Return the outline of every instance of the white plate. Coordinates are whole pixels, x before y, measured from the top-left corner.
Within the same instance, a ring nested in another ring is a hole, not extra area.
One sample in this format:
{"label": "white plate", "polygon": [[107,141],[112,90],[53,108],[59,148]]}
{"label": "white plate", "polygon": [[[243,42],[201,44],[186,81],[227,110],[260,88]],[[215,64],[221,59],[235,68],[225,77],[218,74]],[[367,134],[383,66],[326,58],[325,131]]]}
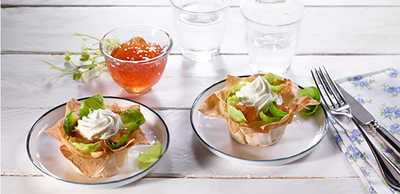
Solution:
{"label": "white plate", "polygon": [[[163,155],[155,162],[147,166],[140,164],[137,159],[138,151],[142,152],[149,146],[133,146],[129,151],[129,155],[125,164],[117,174],[113,176],[104,178],[88,178],[75,172],[72,168],[69,162],[62,154],[59,149],[61,143],[48,135],[43,131],[53,126],[59,120],[64,117],[66,103],[58,106],[48,111],[35,122],[28,134],[26,145],[28,155],[33,165],[41,171],[45,176],[50,177],[63,182],[83,187],[100,189],[101,188],[111,188],[121,186],[137,180],[151,172],[160,161],[166,153],[168,149],[170,140],[168,128],[163,120],[155,111],[144,105],[133,101],[116,97],[104,97],[106,104],[111,105],[114,101],[120,106],[129,106],[135,104],[140,104],[140,108],[146,120],[142,127],[152,144],[155,144],[157,139],[161,142],[163,149]],[[86,99],[86,97],[78,100],[80,101]]]}
{"label": "white plate", "polygon": [[238,143],[231,137],[229,128],[225,119],[210,117],[202,114],[198,110],[204,101],[212,94],[222,89],[226,86],[226,80],[222,80],[206,89],[197,97],[192,106],[190,116],[192,127],[196,135],[203,144],[213,153],[223,158],[234,161],[254,165],[279,165],[294,161],[303,157],[315,148],[323,138],[327,131],[327,125],[328,121],[326,111],[321,105],[313,115],[309,116],[304,116],[300,114],[296,114],[291,124],[287,126],[285,133],[279,142],[269,147],[255,147]]}

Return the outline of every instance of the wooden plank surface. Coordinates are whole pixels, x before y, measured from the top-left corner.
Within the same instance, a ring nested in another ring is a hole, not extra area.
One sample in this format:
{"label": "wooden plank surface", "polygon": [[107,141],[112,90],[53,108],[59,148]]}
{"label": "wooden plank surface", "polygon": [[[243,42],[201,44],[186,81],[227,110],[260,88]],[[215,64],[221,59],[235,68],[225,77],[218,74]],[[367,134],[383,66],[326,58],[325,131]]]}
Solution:
{"label": "wooden plank surface", "polygon": [[[67,1],[51,0],[32,0],[28,1],[24,0],[3,0],[2,3],[3,6],[171,6],[170,1],[166,0],[153,0],[149,1],[143,0],[104,0],[100,1],[96,0],[88,0],[84,1],[74,0]],[[307,6],[399,6],[400,2],[396,0],[365,0],[361,1],[357,0],[338,0],[334,1],[330,0],[298,0]],[[244,0],[231,0],[231,6],[239,6]]]}
{"label": "wooden plank surface", "polygon": [[[243,0],[233,0],[230,9],[226,31],[221,47],[222,54],[211,62],[198,64],[183,58],[179,49],[179,39],[173,24],[171,5],[168,0],[107,0],[103,1],[91,0],[85,1],[29,0],[2,0],[1,29],[2,36],[1,53],[1,107],[1,193],[75,193],[81,190],[43,176],[30,162],[25,149],[26,136],[33,123],[43,114],[54,106],[64,103],[72,97],[78,98],[87,97],[100,92],[104,95],[122,97],[143,103],[152,108],[164,118],[170,131],[171,141],[169,152],[153,172],[137,182],[112,190],[84,190],[98,194],[114,192],[157,193],[243,193],[247,192],[262,193],[369,193],[351,166],[338,148],[330,131],[313,152],[299,160],[285,165],[256,167],[237,164],[218,157],[206,149],[193,133],[189,120],[190,108],[197,95],[212,84],[226,78],[226,74],[239,75],[249,75],[248,57],[243,38],[243,19],[238,8]],[[292,67],[286,76],[301,86],[313,85],[310,73],[311,68],[324,65],[335,79],[392,67],[400,69],[400,1],[396,0],[337,0],[300,0],[306,5],[307,13],[302,26],[302,33]],[[79,50],[82,43],[81,38],[69,35],[74,32],[89,34],[100,38],[111,29],[127,24],[146,24],[156,26],[167,31],[174,38],[174,47],[168,61],[167,67],[161,80],[149,93],[141,96],[129,95],[113,82],[108,72],[95,79],[82,82],[72,80],[72,75],[66,75],[50,69],[42,60],[48,61],[62,68],[65,49]]]}
{"label": "wooden plank surface", "polygon": [[[48,61],[63,68],[63,55],[11,55],[2,55],[2,63],[7,65],[2,66],[2,89],[7,92],[2,93],[2,108],[13,107],[43,107],[50,108],[66,102],[72,97],[78,98],[87,97],[100,92],[104,95],[113,96],[118,96],[141,102],[153,108],[171,108],[175,109],[190,108],[196,97],[205,89],[215,83],[226,78],[227,74],[239,76],[252,74],[248,65],[248,55],[243,55],[234,56],[230,55],[223,55],[208,63],[200,64],[195,64],[179,55],[171,55],[168,60],[166,69],[160,82],[155,85],[149,93],[139,96],[134,96],[125,92],[113,82],[108,72],[104,72],[99,78],[86,81],[74,81],[71,74],[64,74],[52,69],[40,59]],[[309,86],[314,84],[310,75],[310,68],[325,65],[335,79],[384,68],[393,67],[400,69],[400,56],[295,56],[291,68],[287,75],[292,81],[302,86]],[[180,89],[185,87],[185,93]],[[31,98],[35,99],[33,104]]]}
{"label": "wooden plank surface", "polygon": [[[203,193],[247,193],[249,192],[257,194],[272,193],[297,193],[318,194],[323,193],[327,194],[342,193],[366,193],[361,182],[357,179],[314,179],[310,180],[288,179],[203,179],[165,179],[146,178],[117,189],[118,192],[141,193]],[[8,191],[12,190],[15,193],[28,193],[32,194],[53,193],[71,193],[77,191],[72,187],[66,187],[65,185],[43,177],[2,177],[2,191]],[[80,190],[80,192],[87,192],[99,194],[108,194],[117,190],[105,189],[97,189],[92,190]]]}
{"label": "wooden plank surface", "polygon": [[[132,24],[144,24],[156,26],[168,32],[174,40],[173,54],[180,54],[179,42],[172,18],[172,11],[170,7],[18,7],[16,8],[2,8],[2,37],[8,37],[2,40],[1,48],[3,53],[17,52],[21,53],[43,53],[52,52],[61,53],[65,52],[65,48],[72,50],[79,50],[82,43],[81,38],[69,35],[76,32],[90,35],[101,38],[105,33],[117,27]],[[299,44],[296,53],[301,55],[310,54],[374,54],[399,54],[400,31],[398,27],[400,23],[400,7],[309,7],[303,22]],[[221,46],[221,52],[227,54],[246,54],[243,31],[243,19],[238,8],[231,8],[228,17],[228,22]],[[157,13],[160,17],[151,17],[152,13]],[[49,20],[49,16],[56,18],[58,20]],[[81,21],[90,18],[85,22]]]}

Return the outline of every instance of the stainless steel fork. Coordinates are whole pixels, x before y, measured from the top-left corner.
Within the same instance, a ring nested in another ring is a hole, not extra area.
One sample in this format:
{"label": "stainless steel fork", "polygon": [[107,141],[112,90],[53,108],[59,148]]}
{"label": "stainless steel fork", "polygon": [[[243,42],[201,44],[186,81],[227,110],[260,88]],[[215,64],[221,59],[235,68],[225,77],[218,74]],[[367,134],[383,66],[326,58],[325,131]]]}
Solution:
{"label": "stainless steel fork", "polygon": [[358,124],[355,119],[351,113],[350,107],[334,82],[330,77],[324,66],[323,68],[320,67],[310,71],[315,83],[321,94],[321,97],[326,107],[332,115],[340,115],[345,116],[352,120],[359,130],[370,148],[372,152],[375,157],[383,177],[388,185],[398,190],[400,189],[400,169],[384,154],[378,149],[375,146],[370,140],[362,126]]}

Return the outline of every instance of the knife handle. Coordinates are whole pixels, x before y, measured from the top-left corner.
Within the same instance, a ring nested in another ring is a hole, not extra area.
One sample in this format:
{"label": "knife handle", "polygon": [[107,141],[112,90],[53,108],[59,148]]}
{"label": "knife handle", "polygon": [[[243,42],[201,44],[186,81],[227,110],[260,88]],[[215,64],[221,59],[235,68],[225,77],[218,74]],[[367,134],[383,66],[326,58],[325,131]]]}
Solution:
{"label": "knife handle", "polygon": [[376,121],[372,121],[370,126],[374,132],[378,133],[386,142],[390,148],[395,149],[392,151],[395,151],[397,155],[399,155],[400,157],[400,141],[399,141],[382,126],[377,122]]}
{"label": "knife handle", "polygon": [[363,128],[355,119],[351,114],[350,117],[361,133],[369,147],[375,158],[378,164],[380,170],[386,183],[392,187],[398,190],[400,190],[400,171],[399,167],[395,164],[384,154],[379,150],[376,147],[370,140],[367,135]]}

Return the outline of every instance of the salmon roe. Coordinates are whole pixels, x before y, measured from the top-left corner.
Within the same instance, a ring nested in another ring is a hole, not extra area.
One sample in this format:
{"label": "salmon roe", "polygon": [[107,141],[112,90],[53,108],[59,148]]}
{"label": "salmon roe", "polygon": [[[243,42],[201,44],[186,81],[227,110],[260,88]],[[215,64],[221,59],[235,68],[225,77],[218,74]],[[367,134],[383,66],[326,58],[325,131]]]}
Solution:
{"label": "salmon roe", "polygon": [[139,61],[151,59],[156,57],[162,54],[163,52],[161,46],[153,43],[148,43],[141,37],[136,37],[127,42],[122,44],[118,47],[112,51],[111,56],[118,59],[130,61]]}

